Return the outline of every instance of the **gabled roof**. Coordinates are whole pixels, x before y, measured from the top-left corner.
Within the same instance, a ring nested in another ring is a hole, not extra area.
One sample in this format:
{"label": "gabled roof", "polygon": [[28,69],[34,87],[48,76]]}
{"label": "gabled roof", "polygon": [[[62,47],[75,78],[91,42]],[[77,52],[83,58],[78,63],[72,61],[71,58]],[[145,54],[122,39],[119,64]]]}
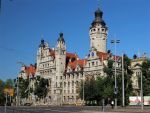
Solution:
{"label": "gabled roof", "polygon": [[70,59],[73,58],[77,59],[79,57],[74,53],[68,53],[67,51],[66,56],[66,57]]}
{"label": "gabled roof", "polygon": [[84,59],[80,60],[76,60],[73,62],[69,62],[68,64],[69,68],[70,66],[73,71],[77,66],[78,64],[83,70],[83,68],[87,61]]}
{"label": "gabled roof", "polygon": [[101,52],[97,51],[97,55],[100,59],[101,60],[107,60],[108,58],[108,53]]}
{"label": "gabled roof", "polygon": [[27,74],[27,76],[34,75],[35,75],[36,69],[36,67],[34,65],[30,64],[30,66],[25,66],[25,71]]}

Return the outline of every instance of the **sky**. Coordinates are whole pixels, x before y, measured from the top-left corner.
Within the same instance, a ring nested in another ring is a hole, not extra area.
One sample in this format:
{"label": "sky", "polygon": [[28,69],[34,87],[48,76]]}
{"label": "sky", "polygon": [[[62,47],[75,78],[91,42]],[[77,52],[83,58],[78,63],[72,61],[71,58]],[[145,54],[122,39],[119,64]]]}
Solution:
{"label": "sky", "polygon": [[18,73],[21,66],[18,62],[22,62],[27,65],[34,64],[36,61],[36,54],[41,38],[48,42],[51,48],[56,46],[56,43],[60,32],[64,32],[64,37],[67,47],[67,52],[77,53],[80,58],[84,58],[89,52],[90,47],[89,38],[89,30],[91,23],[94,19],[94,13],[99,6],[103,13],[103,18],[108,28],[108,33],[107,48],[114,52],[114,46],[109,42],[113,39],[117,39],[120,40],[120,44],[117,44],[117,54],[120,55],[123,53],[125,53],[132,58],[133,54],[138,54],[140,57],[144,52],[149,58],[150,54],[150,0],[1,0],[0,25],[0,79],[5,80],[9,78],[16,78]]}

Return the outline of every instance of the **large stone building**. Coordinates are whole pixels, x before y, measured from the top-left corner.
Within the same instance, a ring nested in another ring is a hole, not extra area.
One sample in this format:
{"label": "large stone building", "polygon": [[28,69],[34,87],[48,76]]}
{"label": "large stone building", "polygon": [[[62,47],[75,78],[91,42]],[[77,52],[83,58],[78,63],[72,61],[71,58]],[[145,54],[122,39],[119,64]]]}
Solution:
{"label": "large stone building", "polygon": [[[84,59],[80,59],[77,54],[67,52],[66,43],[62,32],[60,35],[57,41],[56,47],[54,48],[50,48],[48,44],[48,43],[43,40],[42,39],[37,52],[37,59],[36,64],[37,62],[36,69],[32,64],[28,67],[24,66],[19,76],[26,78],[25,76],[29,76],[32,75],[36,76],[40,76],[46,79],[48,79],[49,82],[47,98],[49,102],[45,104],[57,105],[64,104],[74,104],[81,103],[82,101],[79,97],[79,95],[77,91],[80,85],[81,85],[81,81],[86,79],[86,77],[92,76],[96,79],[99,76],[106,76],[106,75],[103,71],[104,66],[106,66],[108,61],[108,59],[115,59],[115,57],[110,54],[112,53],[107,52],[107,35],[108,29],[102,17],[103,16],[103,12],[99,9],[97,9],[95,13],[95,17],[92,23],[91,24],[89,31],[90,45],[90,50],[88,56]],[[117,70],[122,68],[121,67],[121,57],[116,57],[116,65]],[[137,84],[135,81],[135,85]],[[29,86],[33,86],[33,84]],[[135,67],[134,68],[136,71]]]}
{"label": "large stone building", "polygon": [[49,89],[48,97],[50,97],[50,100],[52,104],[61,104],[62,102],[66,104],[73,104],[80,103],[81,101],[77,92],[77,88],[78,88],[81,82],[81,80],[83,80],[88,76],[94,76],[95,78],[99,76],[105,76],[105,74],[103,71],[103,64],[104,66],[106,62],[107,64],[107,60],[110,56],[107,52],[107,33],[108,29],[103,19],[102,18],[103,13],[99,8],[95,13],[95,18],[91,25],[89,30],[90,42],[90,51],[88,57],[85,59],[79,59],[78,55],[74,53],[68,53],[66,49],[66,45],[63,33],[60,33],[60,35],[57,41],[56,47],[52,50],[47,43],[43,40],[41,40],[37,54],[37,64],[36,75],[39,75],[49,80]]}

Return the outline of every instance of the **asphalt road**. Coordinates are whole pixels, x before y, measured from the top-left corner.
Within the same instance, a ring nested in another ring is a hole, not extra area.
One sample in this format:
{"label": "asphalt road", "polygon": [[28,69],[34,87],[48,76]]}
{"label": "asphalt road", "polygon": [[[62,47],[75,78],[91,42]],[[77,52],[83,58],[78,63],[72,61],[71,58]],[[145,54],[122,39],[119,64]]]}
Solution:
{"label": "asphalt road", "polygon": [[[38,107],[40,106],[36,107],[27,106],[17,107],[9,107],[11,106],[7,107],[7,111],[6,113],[103,113],[102,108],[103,107],[97,106],[90,106],[80,107],[82,106],[78,107],[73,106],[57,107],[51,107],[53,106],[45,107]],[[150,113],[150,105],[149,107],[145,107],[144,110],[141,110],[140,107],[128,107],[124,108],[118,107],[118,109],[117,110],[113,109],[110,108],[112,107],[105,107],[105,108],[104,112],[107,113],[111,113],[109,112],[114,113],[114,112],[121,113]],[[5,107],[3,106],[1,106],[0,109],[0,113],[5,113]]]}

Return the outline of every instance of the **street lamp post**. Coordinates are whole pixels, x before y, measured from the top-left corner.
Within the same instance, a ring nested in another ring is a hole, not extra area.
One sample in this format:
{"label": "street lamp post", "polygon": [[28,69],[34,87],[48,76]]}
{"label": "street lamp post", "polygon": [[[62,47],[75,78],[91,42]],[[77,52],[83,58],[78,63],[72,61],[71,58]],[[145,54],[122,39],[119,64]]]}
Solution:
{"label": "street lamp post", "polygon": [[[85,79],[85,73],[84,75],[85,71],[84,69],[83,71],[83,104],[84,106],[85,94],[85,85],[84,87],[85,83],[85,81],[84,83]],[[83,63],[83,67],[85,68],[87,56],[86,55],[84,62]]]}
{"label": "street lamp post", "polygon": [[143,81],[142,70],[141,71],[141,108],[143,111],[144,106],[144,102],[143,104],[144,101],[143,96]]}
{"label": "street lamp post", "polygon": [[117,90],[117,86],[116,73],[116,44],[121,42],[119,41],[121,40],[111,40],[111,43],[114,43],[115,47],[115,87],[114,91],[115,97],[115,109],[117,109],[117,95],[118,91]]}
{"label": "street lamp post", "polygon": [[19,77],[17,77],[17,106],[21,105],[20,104],[19,95]]}
{"label": "street lamp post", "polygon": [[5,113],[7,112],[7,91],[6,93],[6,97],[5,108]]}
{"label": "street lamp post", "polygon": [[124,54],[122,54],[122,107],[126,106],[125,105],[125,97],[124,84]]}
{"label": "street lamp post", "polygon": [[83,77],[83,106],[84,104],[84,99],[85,101],[84,97],[85,93],[84,95],[84,74]]}

